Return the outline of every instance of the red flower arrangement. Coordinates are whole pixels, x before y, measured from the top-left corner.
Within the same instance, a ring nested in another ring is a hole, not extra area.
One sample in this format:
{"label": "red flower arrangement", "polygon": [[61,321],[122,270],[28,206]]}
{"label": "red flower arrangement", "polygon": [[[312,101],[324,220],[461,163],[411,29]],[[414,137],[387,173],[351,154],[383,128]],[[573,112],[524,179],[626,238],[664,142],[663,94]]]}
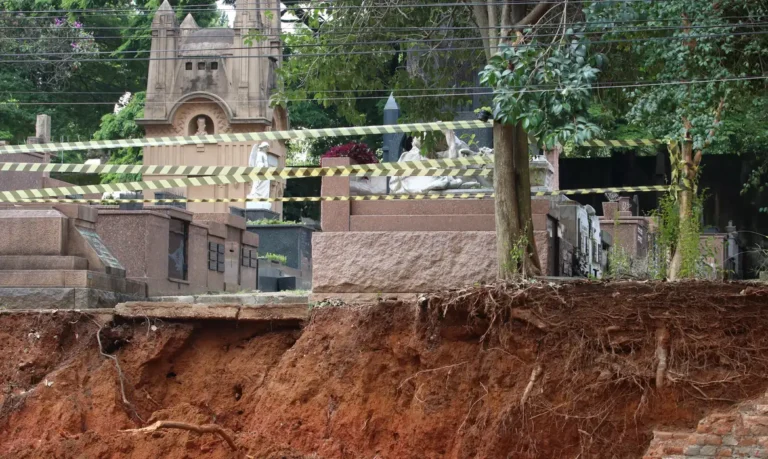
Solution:
{"label": "red flower arrangement", "polygon": [[346,144],[338,146],[332,148],[322,155],[322,158],[348,157],[358,164],[365,164],[378,163],[379,161],[374,151],[365,144],[355,142],[351,142]]}

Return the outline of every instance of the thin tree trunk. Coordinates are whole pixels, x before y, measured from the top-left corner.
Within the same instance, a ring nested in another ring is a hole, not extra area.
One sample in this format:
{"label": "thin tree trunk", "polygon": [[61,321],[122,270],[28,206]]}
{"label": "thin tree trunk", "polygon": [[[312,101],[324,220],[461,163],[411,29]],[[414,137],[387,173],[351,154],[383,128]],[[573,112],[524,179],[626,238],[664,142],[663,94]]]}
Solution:
{"label": "thin tree trunk", "polygon": [[668,281],[679,281],[683,262],[683,248],[684,228],[687,223],[692,217],[693,189],[694,173],[691,169],[693,162],[693,142],[690,140],[685,140],[682,144],[681,157],[682,155],[683,170],[681,174],[683,178],[684,189],[678,190],[679,224],[678,237],[675,245],[675,249],[670,262]]}
{"label": "thin tree trunk", "polygon": [[526,275],[540,275],[542,271],[534,236],[534,232],[532,215],[530,175],[529,138],[522,125],[518,124],[514,129],[515,148],[514,152],[517,190],[516,195],[518,203],[518,227],[523,231],[526,242],[526,257],[522,272]]}
{"label": "thin tree trunk", "polygon": [[518,271],[517,261],[513,253],[515,243],[519,237],[518,215],[519,211],[516,197],[514,143],[514,126],[494,122],[493,129],[494,157],[495,220],[497,247],[498,269],[498,277],[503,280],[512,278]]}
{"label": "thin tree trunk", "polygon": [[521,126],[506,125],[496,122],[494,126],[494,169],[495,203],[498,267],[499,279],[509,279],[522,272],[527,275],[537,275],[541,273],[540,263],[534,237],[531,203],[528,146],[528,138]]}

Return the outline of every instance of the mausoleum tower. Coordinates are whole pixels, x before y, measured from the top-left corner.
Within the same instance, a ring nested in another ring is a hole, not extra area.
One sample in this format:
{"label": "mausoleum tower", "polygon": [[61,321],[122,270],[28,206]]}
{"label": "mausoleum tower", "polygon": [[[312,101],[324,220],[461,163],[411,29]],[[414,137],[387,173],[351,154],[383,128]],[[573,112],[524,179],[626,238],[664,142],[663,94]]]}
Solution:
{"label": "mausoleum tower", "polygon": [[[279,0],[241,0],[237,2],[234,28],[200,28],[191,13],[179,24],[172,6],[165,0],[157,11],[153,20],[146,106],[143,118],[136,121],[145,127],[147,137],[170,136],[187,136],[202,133],[212,134],[267,131],[286,124],[286,120],[276,120],[268,102],[276,87],[275,73],[281,59]],[[247,166],[251,149],[256,142],[243,142],[234,144],[178,145],[144,148],[144,163],[148,165],[218,165]],[[245,198],[251,187],[247,184],[167,190],[172,193],[195,198]],[[188,209],[198,212],[229,212],[227,203],[207,204],[188,204]],[[271,142],[269,152],[277,164],[284,166],[284,146],[277,142]],[[275,193],[280,195],[281,187],[275,186]],[[159,177],[145,176],[146,181]],[[273,206],[273,210],[280,211],[280,206]],[[243,203],[232,206],[245,208]]]}

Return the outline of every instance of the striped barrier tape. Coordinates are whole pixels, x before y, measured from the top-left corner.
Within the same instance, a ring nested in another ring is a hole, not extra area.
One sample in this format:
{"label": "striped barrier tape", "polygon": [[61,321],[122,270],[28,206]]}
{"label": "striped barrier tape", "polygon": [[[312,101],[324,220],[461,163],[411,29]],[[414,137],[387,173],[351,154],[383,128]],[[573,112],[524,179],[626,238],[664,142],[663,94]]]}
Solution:
{"label": "striped barrier tape", "polygon": [[487,166],[493,164],[493,157],[479,156],[461,157],[463,158],[399,162],[389,162],[374,164],[322,167],[266,167],[210,166],[137,165],[108,165],[33,163],[0,163],[0,172],[24,172],[102,174],[108,173],[179,176],[198,176],[247,175],[253,178],[265,179],[334,176],[390,176],[396,172],[420,169],[471,166]]}
{"label": "striped barrier tape", "polygon": [[54,143],[0,146],[0,154],[22,153],[29,152],[54,152],[78,150],[133,147],[199,144],[207,144],[223,142],[267,141],[297,139],[303,140],[327,137],[352,136],[382,134],[390,134],[410,132],[423,132],[447,130],[486,128],[491,127],[493,123],[477,120],[462,121],[421,123],[389,125],[312,129],[223,134],[199,136],[186,136],[158,137],[134,139],[100,140]]}
{"label": "striped barrier tape", "polygon": [[[237,183],[248,183],[253,181],[253,177],[246,175],[225,175],[221,176],[208,176],[162,179],[158,180],[92,185],[5,191],[0,192],[0,202],[17,202],[24,199],[53,197],[63,195],[90,194],[112,192],[124,192],[148,190],[159,190],[171,188],[179,188],[210,185],[225,185]],[[434,168],[432,169],[411,169],[393,170],[381,175],[402,176],[424,176],[477,177],[490,177],[494,171],[488,168],[470,169],[446,168]],[[365,172],[359,175],[370,175]]]}
{"label": "striped barrier tape", "polygon": [[[203,144],[209,144],[223,142],[234,142],[282,140],[298,139],[302,140],[329,137],[391,134],[413,132],[426,132],[448,130],[486,128],[492,127],[492,122],[485,122],[478,120],[468,120],[466,121],[440,122],[387,125],[277,131],[209,135],[201,136],[176,136],[130,139],[100,140],[0,146],[0,154],[7,154],[33,152],[56,152],[80,150],[154,146]],[[638,139],[636,140],[593,140],[580,144],[586,146],[643,146],[667,143],[657,139]]]}
{"label": "striped barrier tape", "polygon": [[627,140],[590,140],[579,143],[578,146],[595,147],[621,147],[644,146],[651,146],[669,143],[667,141],[659,139],[629,139]]}
{"label": "striped barrier tape", "polygon": [[[73,203],[96,204],[147,203],[232,203],[255,202],[308,202],[331,201],[381,201],[417,200],[483,199],[495,197],[495,193],[479,192],[468,192],[444,193],[372,195],[360,196],[337,196],[303,197],[257,198],[207,198],[143,199],[90,199],[68,198],[27,198],[13,202],[36,203]],[[671,187],[664,185],[656,186],[621,187],[579,189],[532,192],[532,197],[538,197],[560,195],[596,194],[611,192],[615,193],[668,191]]]}

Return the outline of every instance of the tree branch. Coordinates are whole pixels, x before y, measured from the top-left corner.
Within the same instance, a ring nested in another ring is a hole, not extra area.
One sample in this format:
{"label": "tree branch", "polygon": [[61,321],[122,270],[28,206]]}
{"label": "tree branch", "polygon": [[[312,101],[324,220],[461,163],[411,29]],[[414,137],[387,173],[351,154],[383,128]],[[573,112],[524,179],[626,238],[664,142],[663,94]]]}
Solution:
{"label": "tree branch", "polygon": [[473,15],[481,35],[486,56],[486,60],[490,60],[492,56],[491,51],[491,46],[489,37],[488,20],[487,11],[483,6],[476,4],[472,5]]}
{"label": "tree branch", "polygon": [[521,27],[529,25],[534,24],[540,20],[544,15],[547,12],[554,6],[554,2],[543,0],[538,4],[521,20],[516,24],[517,27]]}

